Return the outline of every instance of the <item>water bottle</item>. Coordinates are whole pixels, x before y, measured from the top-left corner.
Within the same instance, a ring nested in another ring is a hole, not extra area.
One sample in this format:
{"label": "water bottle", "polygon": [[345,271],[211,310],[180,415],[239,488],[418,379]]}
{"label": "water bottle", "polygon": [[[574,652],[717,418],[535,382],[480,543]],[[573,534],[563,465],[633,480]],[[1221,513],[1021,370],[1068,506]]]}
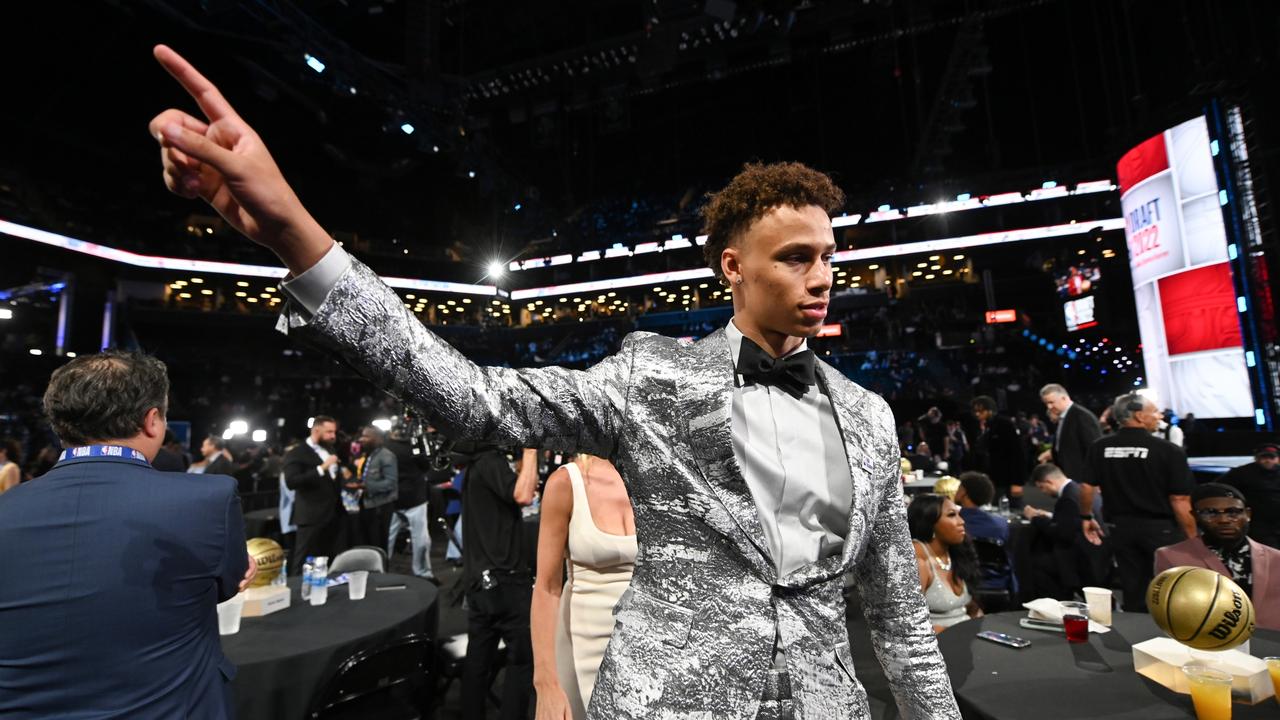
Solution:
{"label": "water bottle", "polygon": [[303,565],[302,578],[302,582],[300,587],[301,597],[302,600],[308,600],[312,587],[312,578],[314,570],[314,556],[307,556]]}
{"label": "water bottle", "polygon": [[273,580],[271,584],[273,586],[285,586],[287,583],[287,573],[288,563],[287,558],[282,560],[281,567],[277,575]]}
{"label": "water bottle", "polygon": [[312,572],[312,587],[309,599],[312,606],[324,605],[327,599],[328,559],[327,556],[316,557]]}
{"label": "water bottle", "polygon": [[999,510],[1002,515],[1007,516],[1010,514],[1010,502],[1007,496],[1002,495],[999,500]]}

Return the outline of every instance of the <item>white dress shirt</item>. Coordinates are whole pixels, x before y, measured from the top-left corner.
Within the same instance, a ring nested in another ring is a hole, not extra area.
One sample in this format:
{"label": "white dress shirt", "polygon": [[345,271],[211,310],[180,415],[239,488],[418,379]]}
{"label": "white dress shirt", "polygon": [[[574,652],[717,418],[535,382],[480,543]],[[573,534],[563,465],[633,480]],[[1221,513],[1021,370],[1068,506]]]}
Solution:
{"label": "white dress shirt", "polygon": [[[848,514],[852,500],[852,486],[845,450],[829,398],[814,385],[799,399],[776,387],[755,384],[743,386],[739,377],[733,394],[731,421],[734,454],[753,498],[779,577],[831,555],[841,553],[848,530]],[[725,328],[735,369],[743,336],[731,320]],[[808,349],[804,341],[792,354]]]}

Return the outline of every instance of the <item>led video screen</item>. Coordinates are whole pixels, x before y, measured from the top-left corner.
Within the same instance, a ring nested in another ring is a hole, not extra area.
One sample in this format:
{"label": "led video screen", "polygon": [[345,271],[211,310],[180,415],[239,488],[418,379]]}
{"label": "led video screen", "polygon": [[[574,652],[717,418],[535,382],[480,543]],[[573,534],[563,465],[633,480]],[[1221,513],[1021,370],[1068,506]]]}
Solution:
{"label": "led video screen", "polygon": [[1240,329],[1218,186],[1205,117],[1197,117],[1153,136],[1123,155],[1117,168],[1148,388],[1154,390],[1159,403],[1183,416],[1191,412],[1202,418],[1252,417],[1254,410]]}

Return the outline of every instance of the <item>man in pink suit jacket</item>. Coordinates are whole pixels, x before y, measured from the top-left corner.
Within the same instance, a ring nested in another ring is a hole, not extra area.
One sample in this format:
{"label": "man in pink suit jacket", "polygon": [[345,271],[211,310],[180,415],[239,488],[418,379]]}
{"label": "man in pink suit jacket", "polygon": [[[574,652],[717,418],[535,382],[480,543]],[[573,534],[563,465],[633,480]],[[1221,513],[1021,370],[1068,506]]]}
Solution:
{"label": "man in pink suit jacket", "polygon": [[1280,551],[1247,538],[1250,513],[1243,494],[1233,487],[1218,483],[1207,483],[1196,487],[1191,496],[1194,515],[1201,534],[1197,537],[1158,549],[1155,555],[1155,572],[1159,573],[1172,567],[1187,566],[1208,568],[1233,579],[1250,596],[1255,609],[1257,627],[1280,630]]}

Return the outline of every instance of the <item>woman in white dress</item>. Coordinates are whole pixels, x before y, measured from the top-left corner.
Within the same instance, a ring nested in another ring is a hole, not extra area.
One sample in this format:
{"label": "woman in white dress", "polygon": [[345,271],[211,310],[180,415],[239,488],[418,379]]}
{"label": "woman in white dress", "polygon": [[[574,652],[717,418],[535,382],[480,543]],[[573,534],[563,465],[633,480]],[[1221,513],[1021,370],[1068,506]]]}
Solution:
{"label": "woman in white dress", "polygon": [[607,460],[581,454],[549,476],[542,498],[537,558],[537,573],[531,608],[531,627],[538,720],[579,720],[584,719],[599,667],[614,626],[613,608],[629,585],[637,550],[634,520],[630,501],[619,473]]}
{"label": "woman in white dress", "polygon": [[909,531],[912,537],[921,581],[921,590],[925,597],[934,631],[940,632],[953,625],[982,615],[981,608],[971,595],[969,588],[978,582],[980,569],[975,549],[967,536],[958,506],[951,500],[941,495],[926,493],[914,497],[907,510]]}

